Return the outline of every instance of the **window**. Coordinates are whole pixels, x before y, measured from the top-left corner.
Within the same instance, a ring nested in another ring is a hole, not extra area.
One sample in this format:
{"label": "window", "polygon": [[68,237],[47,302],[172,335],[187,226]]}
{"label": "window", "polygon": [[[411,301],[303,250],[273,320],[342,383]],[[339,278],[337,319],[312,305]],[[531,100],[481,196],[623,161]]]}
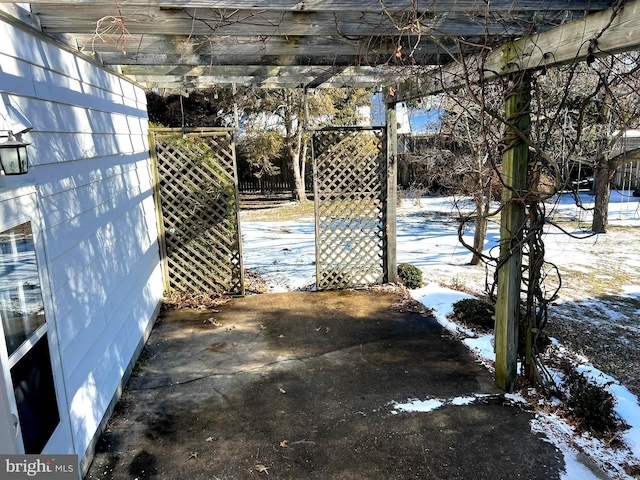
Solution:
{"label": "window", "polygon": [[0,313],[8,357],[9,365],[24,447],[26,453],[40,453],[56,428],[60,421],[48,343],[47,329],[31,224],[28,222],[0,233]]}

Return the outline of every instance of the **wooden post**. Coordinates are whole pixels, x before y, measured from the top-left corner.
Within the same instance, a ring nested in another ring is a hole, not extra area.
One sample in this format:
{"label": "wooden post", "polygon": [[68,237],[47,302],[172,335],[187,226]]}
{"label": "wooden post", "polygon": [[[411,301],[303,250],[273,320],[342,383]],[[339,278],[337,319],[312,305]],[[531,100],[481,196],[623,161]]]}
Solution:
{"label": "wooden post", "polygon": [[397,230],[396,226],[397,190],[397,122],[396,103],[385,102],[386,118],[386,168],[387,172],[386,225],[386,244],[385,261],[387,277],[385,280],[392,283],[397,282],[397,259],[396,250]]}
{"label": "wooden post", "polygon": [[528,72],[509,75],[506,79],[505,110],[507,126],[503,143],[503,157],[502,174],[504,185],[502,193],[503,208],[501,218],[500,243],[500,257],[498,267],[498,285],[495,332],[495,348],[496,358],[495,365],[496,385],[506,391],[512,390],[517,373],[518,334],[520,311],[520,300],[522,273],[522,240],[525,223],[525,198],[527,180],[528,146],[519,135],[529,136],[530,124],[531,77]]}

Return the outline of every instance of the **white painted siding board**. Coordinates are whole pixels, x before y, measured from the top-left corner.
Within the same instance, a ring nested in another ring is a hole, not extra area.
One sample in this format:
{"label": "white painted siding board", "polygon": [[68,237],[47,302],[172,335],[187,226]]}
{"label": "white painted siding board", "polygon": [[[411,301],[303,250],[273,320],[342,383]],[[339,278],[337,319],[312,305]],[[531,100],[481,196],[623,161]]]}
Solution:
{"label": "white painted siding board", "polygon": [[114,199],[124,196],[131,198],[141,194],[141,188],[150,188],[148,184],[142,184],[138,181],[137,170],[132,169],[123,172],[119,175],[105,178],[100,181],[84,185],[79,185],[74,188],[43,198],[42,205],[43,213],[47,227],[53,227],[59,224],[70,220],[92,210],[105,211],[113,205]]}
{"label": "white painted siding board", "polygon": [[9,56],[22,59],[26,62],[39,65],[44,65],[43,57],[42,44],[36,38],[20,28],[3,22],[0,31],[0,44],[3,48],[3,53]]}
{"label": "white painted siding board", "polygon": [[136,136],[147,137],[148,135],[148,128],[146,128],[147,122],[135,117],[129,116],[125,117],[126,121],[126,126],[129,132],[132,136]]}
{"label": "white painted siding board", "polygon": [[[132,292],[136,291],[136,282],[140,280],[133,269],[127,266],[126,262],[134,262],[147,274],[147,269],[155,266],[153,261],[159,254],[157,240],[149,241],[150,232],[142,231],[136,227],[135,229],[129,228],[129,232],[113,229],[119,233],[128,237],[129,241],[105,254],[103,258],[106,264],[105,269],[112,274],[110,278],[118,280],[109,283],[107,295],[108,309],[112,311],[117,311],[124,299],[129,298]],[[127,222],[133,218],[142,224],[145,220],[142,210],[137,214],[123,218],[121,223]],[[136,245],[133,241],[136,237],[145,240]],[[117,265],[113,262],[119,258]],[[147,268],[142,268],[145,264]]]}
{"label": "white painted siding board", "polygon": [[[87,382],[92,378],[96,381],[97,386],[102,387],[106,387],[102,381],[111,369],[111,365],[107,362],[115,361],[112,356],[114,343],[120,338],[126,343],[126,336],[123,327],[126,319],[122,318],[119,324],[112,324],[100,332],[89,332],[83,349],[74,351],[71,349],[69,354],[75,355],[75,361],[73,362],[72,369],[66,371],[67,379],[68,389],[72,391],[81,390],[87,386]],[[108,388],[104,391],[114,391],[114,389]],[[100,396],[96,394],[94,400]]]}
{"label": "white painted siding board", "polygon": [[[114,304],[107,307],[116,319],[132,315],[132,321],[123,323],[123,327],[127,333],[128,337],[139,340],[141,335],[147,327],[156,305],[162,294],[160,290],[146,287],[141,290],[138,286],[142,280],[150,284],[149,279],[157,278],[160,273],[158,266],[148,262],[146,270],[138,275],[135,275],[121,286],[119,286],[117,291],[120,295],[120,299],[114,298]],[[153,256],[151,253],[146,256],[146,260],[150,260]]]}
{"label": "white painted siding board", "polygon": [[[129,268],[120,272],[118,281],[112,283],[112,291],[107,293],[104,304],[98,299],[93,302],[80,302],[67,314],[58,321],[61,327],[61,348],[70,352],[80,351],[78,345],[91,344],[94,337],[101,334],[106,322],[116,322],[131,311],[141,307],[138,303],[142,302],[143,311],[150,315],[136,315],[136,319],[130,326],[124,325],[125,329],[129,332],[127,338],[131,338],[131,332],[142,333],[140,323],[148,322],[153,311],[162,297],[162,289],[158,287],[152,290],[153,295],[148,297],[149,293],[140,292],[140,285],[144,286],[145,292],[153,288],[148,285],[149,276],[160,274],[159,266],[156,261],[158,249],[157,243],[150,243],[146,248],[142,247],[135,257],[135,265],[148,265],[138,276]],[[114,266],[112,259],[108,254],[95,260],[103,265],[99,268]],[[115,264],[119,269],[123,265],[129,265],[128,261],[133,261],[132,254],[128,252],[129,257]],[[100,314],[105,310],[111,313],[109,318]],[[98,290],[102,291],[106,285],[101,283]],[[93,279],[90,288],[96,290],[95,284]],[[77,360],[72,358],[71,365]],[[151,273],[147,271],[153,269]]]}
{"label": "white painted siding board", "polygon": [[76,276],[76,273],[83,270],[100,258],[100,253],[97,239],[95,235],[79,242],[74,248],[69,250],[55,259],[50,259],[49,269],[53,291],[57,291],[69,282],[72,278]]}
{"label": "white painted siding board", "polygon": [[31,135],[30,164],[36,166],[51,163],[59,163],[87,159],[93,160],[97,157],[105,157],[117,155],[131,155],[140,153],[140,150],[134,150],[132,142],[128,135],[124,135],[81,133],[70,134],[62,133],[39,133],[35,135]]}
{"label": "white painted siding board", "polygon": [[[56,226],[47,230],[49,251],[49,258],[55,258],[70,249],[80,241],[91,236],[91,231],[95,232],[101,227],[113,218],[115,218],[136,205],[145,198],[152,195],[152,190],[147,190],[140,192],[139,198],[130,199],[126,202],[112,202],[112,210],[108,213],[112,214],[96,218],[96,212],[92,211],[85,213],[74,219]],[[82,225],[82,229],[77,228]]]}
{"label": "white painted siding board", "polygon": [[[134,99],[125,99],[119,94],[93,86],[81,83],[76,79],[58,73],[23,61],[12,57],[0,54],[0,61],[2,66],[0,90],[37,99],[43,102],[51,102],[57,105],[65,105],[76,106],[111,113],[132,115],[136,117],[147,117],[145,105]],[[31,106],[38,105],[31,102],[25,102]]]}
{"label": "white painted siding board", "polygon": [[[129,348],[133,351],[136,347],[145,333],[151,326],[151,320],[155,309],[162,297],[161,269],[159,265],[149,261],[147,271],[142,273],[137,277],[119,287],[118,292],[122,299],[119,304],[107,307],[108,311],[114,312],[116,318],[129,315],[131,319],[124,323]],[[145,283],[145,287],[140,291],[136,286]],[[153,258],[153,254],[149,253],[146,257],[147,261]]]}
{"label": "white painted siding board", "polygon": [[16,212],[26,211],[30,212],[37,211],[37,207],[33,198],[28,195],[3,200],[0,204],[0,228],[10,228],[16,226]]}
{"label": "white painted siding board", "polygon": [[[71,311],[79,305],[85,305],[86,314],[90,314],[93,309],[104,305],[107,299],[106,285],[108,280],[105,278],[104,273],[97,268],[95,264],[91,264],[81,271],[77,272],[67,283],[53,292],[55,303],[55,312],[56,318],[63,318]],[[51,283],[57,283],[53,279]]]}
{"label": "white painted siding board", "polygon": [[124,98],[133,100],[137,102],[137,98],[136,93],[137,88],[131,83],[119,77],[119,82],[122,93]]}
{"label": "white painted siding board", "polygon": [[96,337],[102,335],[106,329],[107,325],[104,314],[104,309],[100,308],[90,313],[86,313],[83,308],[77,308],[58,321],[59,327],[60,347],[62,354],[62,363],[64,371],[69,373],[74,371],[80,363],[85,354],[85,347],[94,343]]}
{"label": "white painted siding board", "polygon": [[[38,102],[15,98],[16,107],[20,109],[27,118],[31,118],[34,125],[34,133],[90,133],[140,135],[144,134],[143,127],[135,127],[135,123],[141,121],[141,117],[135,116],[129,116],[122,113],[113,112],[92,108],[39,99]],[[136,130],[132,132],[126,129],[130,122]],[[106,107],[102,103],[95,107]]]}
{"label": "white painted siding board", "polygon": [[[127,345],[126,333],[122,327],[117,329],[118,325],[110,325],[100,337],[96,337],[95,341],[82,359],[77,362],[77,367],[70,376],[69,383],[74,390],[82,389],[87,384],[87,380],[94,379],[100,388],[93,400],[93,406],[101,408],[103,413],[120,380],[131,357],[131,351],[124,355],[122,353]],[[119,326],[123,327],[131,319],[127,316],[120,319]],[[111,373],[115,370],[121,374],[114,379]]]}
{"label": "white painted siding board", "polygon": [[97,67],[91,62],[60,48],[56,44],[45,42],[19,27],[3,23],[3,27],[0,31],[0,41],[5,54],[19,58],[34,65],[45,68],[51,68],[60,73],[88,84],[122,95],[122,89],[115,86],[115,80],[120,78],[111,73]]}
{"label": "white painted siding board", "polygon": [[[40,98],[53,98],[57,96],[51,93],[44,94],[43,91],[39,91],[37,87],[47,86],[45,87],[60,89],[66,92],[72,92],[83,93],[86,87],[78,78],[63,74],[34,65],[32,66],[33,78],[36,83],[36,95]],[[47,91],[51,92],[52,90]]]}
{"label": "white painted siding board", "polygon": [[79,62],[79,70],[80,76],[84,83],[103,90],[112,92],[120,96],[122,95],[122,90],[115,82],[120,79],[110,71],[95,68],[93,64],[87,60],[81,59]]}
{"label": "white painted siding board", "polygon": [[158,241],[157,221],[155,200],[151,195],[143,200],[142,205],[143,210],[146,222],[147,230],[150,236],[148,240],[152,243]]}
{"label": "white painted siding board", "polygon": [[81,450],[86,448],[99,424],[113,394],[118,386],[119,378],[115,378],[113,373],[121,370],[120,365],[122,361],[120,344],[126,345],[126,336],[123,331],[116,331],[109,327],[103,336],[99,337],[79,363],[79,367],[73,373],[68,381],[70,388],[75,394],[70,401],[70,417],[77,448]]}
{"label": "white painted siding board", "polygon": [[135,266],[146,264],[144,258],[152,249],[152,262],[158,255],[158,248],[149,229],[154,227],[148,224],[142,205],[138,206],[97,231],[96,235],[82,242],[51,262],[52,284],[57,301],[56,306],[56,317],[64,317],[81,305],[87,306],[82,311],[84,315],[91,315],[94,310],[105,304],[106,300],[114,295],[118,298],[122,298],[122,292],[114,292],[117,288],[127,281]]}
{"label": "white painted siding board", "polygon": [[83,92],[78,92],[66,88],[48,84],[44,81],[34,80],[34,89],[38,94],[41,100],[71,105],[75,105],[96,110],[108,111],[112,111],[116,113],[138,116],[146,115],[146,111],[136,105],[129,105],[125,104],[122,97],[107,91],[85,85],[83,85]]}
{"label": "white painted siding board", "polygon": [[2,65],[2,69],[0,69],[0,92],[3,92],[18,95],[35,96],[35,87],[32,78],[30,65],[20,61],[0,54],[0,65]]}
{"label": "white painted siding board", "polygon": [[130,137],[131,145],[134,151],[137,150],[142,150],[148,148],[148,141],[146,136],[139,135],[141,136],[132,136]]}
{"label": "white painted siding board", "polygon": [[66,162],[63,170],[56,164],[47,164],[39,166],[37,170],[39,182],[38,189],[42,197],[48,197],[64,191],[70,190],[77,186],[79,187],[111,177],[122,174],[127,171],[139,169],[138,162],[148,163],[148,153],[140,152],[125,159],[124,156],[114,156],[92,159],[90,167],[85,161]]}

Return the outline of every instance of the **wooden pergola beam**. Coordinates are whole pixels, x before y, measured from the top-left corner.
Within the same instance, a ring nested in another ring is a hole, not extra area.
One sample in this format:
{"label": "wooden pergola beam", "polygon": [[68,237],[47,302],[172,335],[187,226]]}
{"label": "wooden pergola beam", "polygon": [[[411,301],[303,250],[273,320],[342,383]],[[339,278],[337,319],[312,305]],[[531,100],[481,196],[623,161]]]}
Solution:
{"label": "wooden pergola beam", "polygon": [[309,11],[221,9],[202,8],[198,9],[179,8],[173,9],[163,9],[156,6],[122,6],[106,5],[78,6],[71,16],[62,15],[62,6],[58,4],[32,5],[33,12],[39,16],[44,32],[49,34],[62,33],[74,34],[95,32],[97,37],[106,36],[124,37],[128,35],[149,34],[155,35],[170,32],[175,35],[290,36],[332,36],[352,38],[362,36],[384,36],[399,37],[406,33],[425,36],[431,35],[446,36],[523,35],[530,26],[526,18],[513,18],[508,14],[499,18],[488,18],[484,15],[475,16],[462,13],[438,13],[426,12],[419,22],[411,19],[411,10],[393,13],[379,7],[377,12],[364,12],[358,9],[346,11]]}
{"label": "wooden pergola beam", "polygon": [[[497,12],[511,12],[515,8],[520,11],[531,11],[550,10],[583,11],[593,8],[593,0],[538,0],[518,1],[515,7],[513,0],[493,0],[489,3],[485,0],[424,0],[417,3],[412,0],[386,0],[382,3],[378,0],[215,0],[118,0],[120,7],[145,7],[150,6],[168,9],[184,8],[245,9],[303,11],[345,11],[380,12],[383,8],[389,12],[405,11],[456,12],[467,13],[492,11]],[[111,0],[35,0],[28,3],[34,5],[53,4],[70,7],[74,7],[86,5],[115,7],[115,2]],[[1,0],[0,3],[12,3]],[[610,0],[609,5],[615,3]]]}
{"label": "wooden pergola beam", "polygon": [[[311,66],[318,68],[329,67],[349,67],[353,65],[353,57],[340,55],[334,56],[305,56],[307,57],[280,55],[181,55],[173,54],[143,54],[127,56],[106,53],[99,56],[104,65],[114,65],[144,68],[150,73],[154,71],[166,70],[167,66],[199,67],[203,72],[216,67],[234,67],[243,68],[248,72],[255,66],[277,68],[281,66],[290,67],[298,66],[302,67]],[[391,67],[395,66],[397,71],[404,70],[411,72],[412,68],[400,65],[396,66],[390,61],[394,58],[392,54],[382,55],[372,55],[363,57],[361,66],[376,65],[375,61],[383,62],[388,61]],[[383,74],[388,68],[381,66],[380,70]],[[429,60],[431,56],[421,57]]]}
{"label": "wooden pergola beam", "polygon": [[[345,66],[354,65],[379,65],[383,70],[387,64],[403,64],[404,60],[396,58],[398,39],[385,38],[348,39],[333,37],[316,36],[310,37],[216,36],[142,35],[126,35],[120,39],[111,37],[102,38],[87,34],[75,34],[75,39],[79,48],[85,53],[99,53],[105,65],[162,65],[166,63],[208,65],[233,65],[268,64],[272,65],[291,64],[293,57],[297,63],[312,64],[317,60],[322,64],[340,62]],[[402,44],[411,45],[412,61],[421,65],[441,63],[445,59],[450,59],[448,51],[457,50],[451,39],[445,38],[435,43],[431,39],[406,36],[401,39]]]}
{"label": "wooden pergola beam", "polygon": [[590,56],[603,56],[638,49],[640,45],[640,37],[637,33],[640,28],[640,0],[628,0],[621,9],[613,7],[534,35],[510,42],[486,54],[480,54],[464,59],[464,64],[460,62],[453,62],[439,69],[428,72],[400,85],[396,93],[395,101],[399,102],[426,96],[461,87],[468,81],[476,82],[483,78],[487,80],[511,73],[584,61]]}

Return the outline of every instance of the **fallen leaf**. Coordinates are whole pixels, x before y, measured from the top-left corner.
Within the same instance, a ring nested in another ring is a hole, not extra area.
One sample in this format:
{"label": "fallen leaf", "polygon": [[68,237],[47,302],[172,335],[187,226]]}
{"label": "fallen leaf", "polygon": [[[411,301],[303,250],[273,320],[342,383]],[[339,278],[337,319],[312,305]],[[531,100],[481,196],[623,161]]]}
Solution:
{"label": "fallen leaf", "polygon": [[192,452],[189,457],[188,460],[195,459],[199,458],[198,457],[198,452]]}
{"label": "fallen leaf", "polygon": [[317,330],[319,332],[322,328],[322,326],[320,326],[316,328],[316,332]]}
{"label": "fallen leaf", "polygon": [[265,465],[261,464],[256,464],[254,467],[254,469],[258,471],[260,473],[265,473],[268,475],[269,475],[268,471],[270,467],[266,467]]}
{"label": "fallen leaf", "polygon": [[206,438],[205,441],[206,442],[211,442],[213,441],[213,437],[209,436],[211,437]]}
{"label": "fallen leaf", "polygon": [[281,387],[279,387],[279,389],[280,393],[285,394],[287,393],[285,389]]}
{"label": "fallen leaf", "polygon": [[267,329],[267,326],[263,324],[260,324],[260,328],[264,330],[265,329]]}
{"label": "fallen leaf", "polygon": [[279,335],[278,339],[279,338],[282,339],[286,337],[283,335]]}
{"label": "fallen leaf", "polygon": [[281,448],[289,448],[288,441],[289,440],[282,440],[279,445],[280,445]]}

